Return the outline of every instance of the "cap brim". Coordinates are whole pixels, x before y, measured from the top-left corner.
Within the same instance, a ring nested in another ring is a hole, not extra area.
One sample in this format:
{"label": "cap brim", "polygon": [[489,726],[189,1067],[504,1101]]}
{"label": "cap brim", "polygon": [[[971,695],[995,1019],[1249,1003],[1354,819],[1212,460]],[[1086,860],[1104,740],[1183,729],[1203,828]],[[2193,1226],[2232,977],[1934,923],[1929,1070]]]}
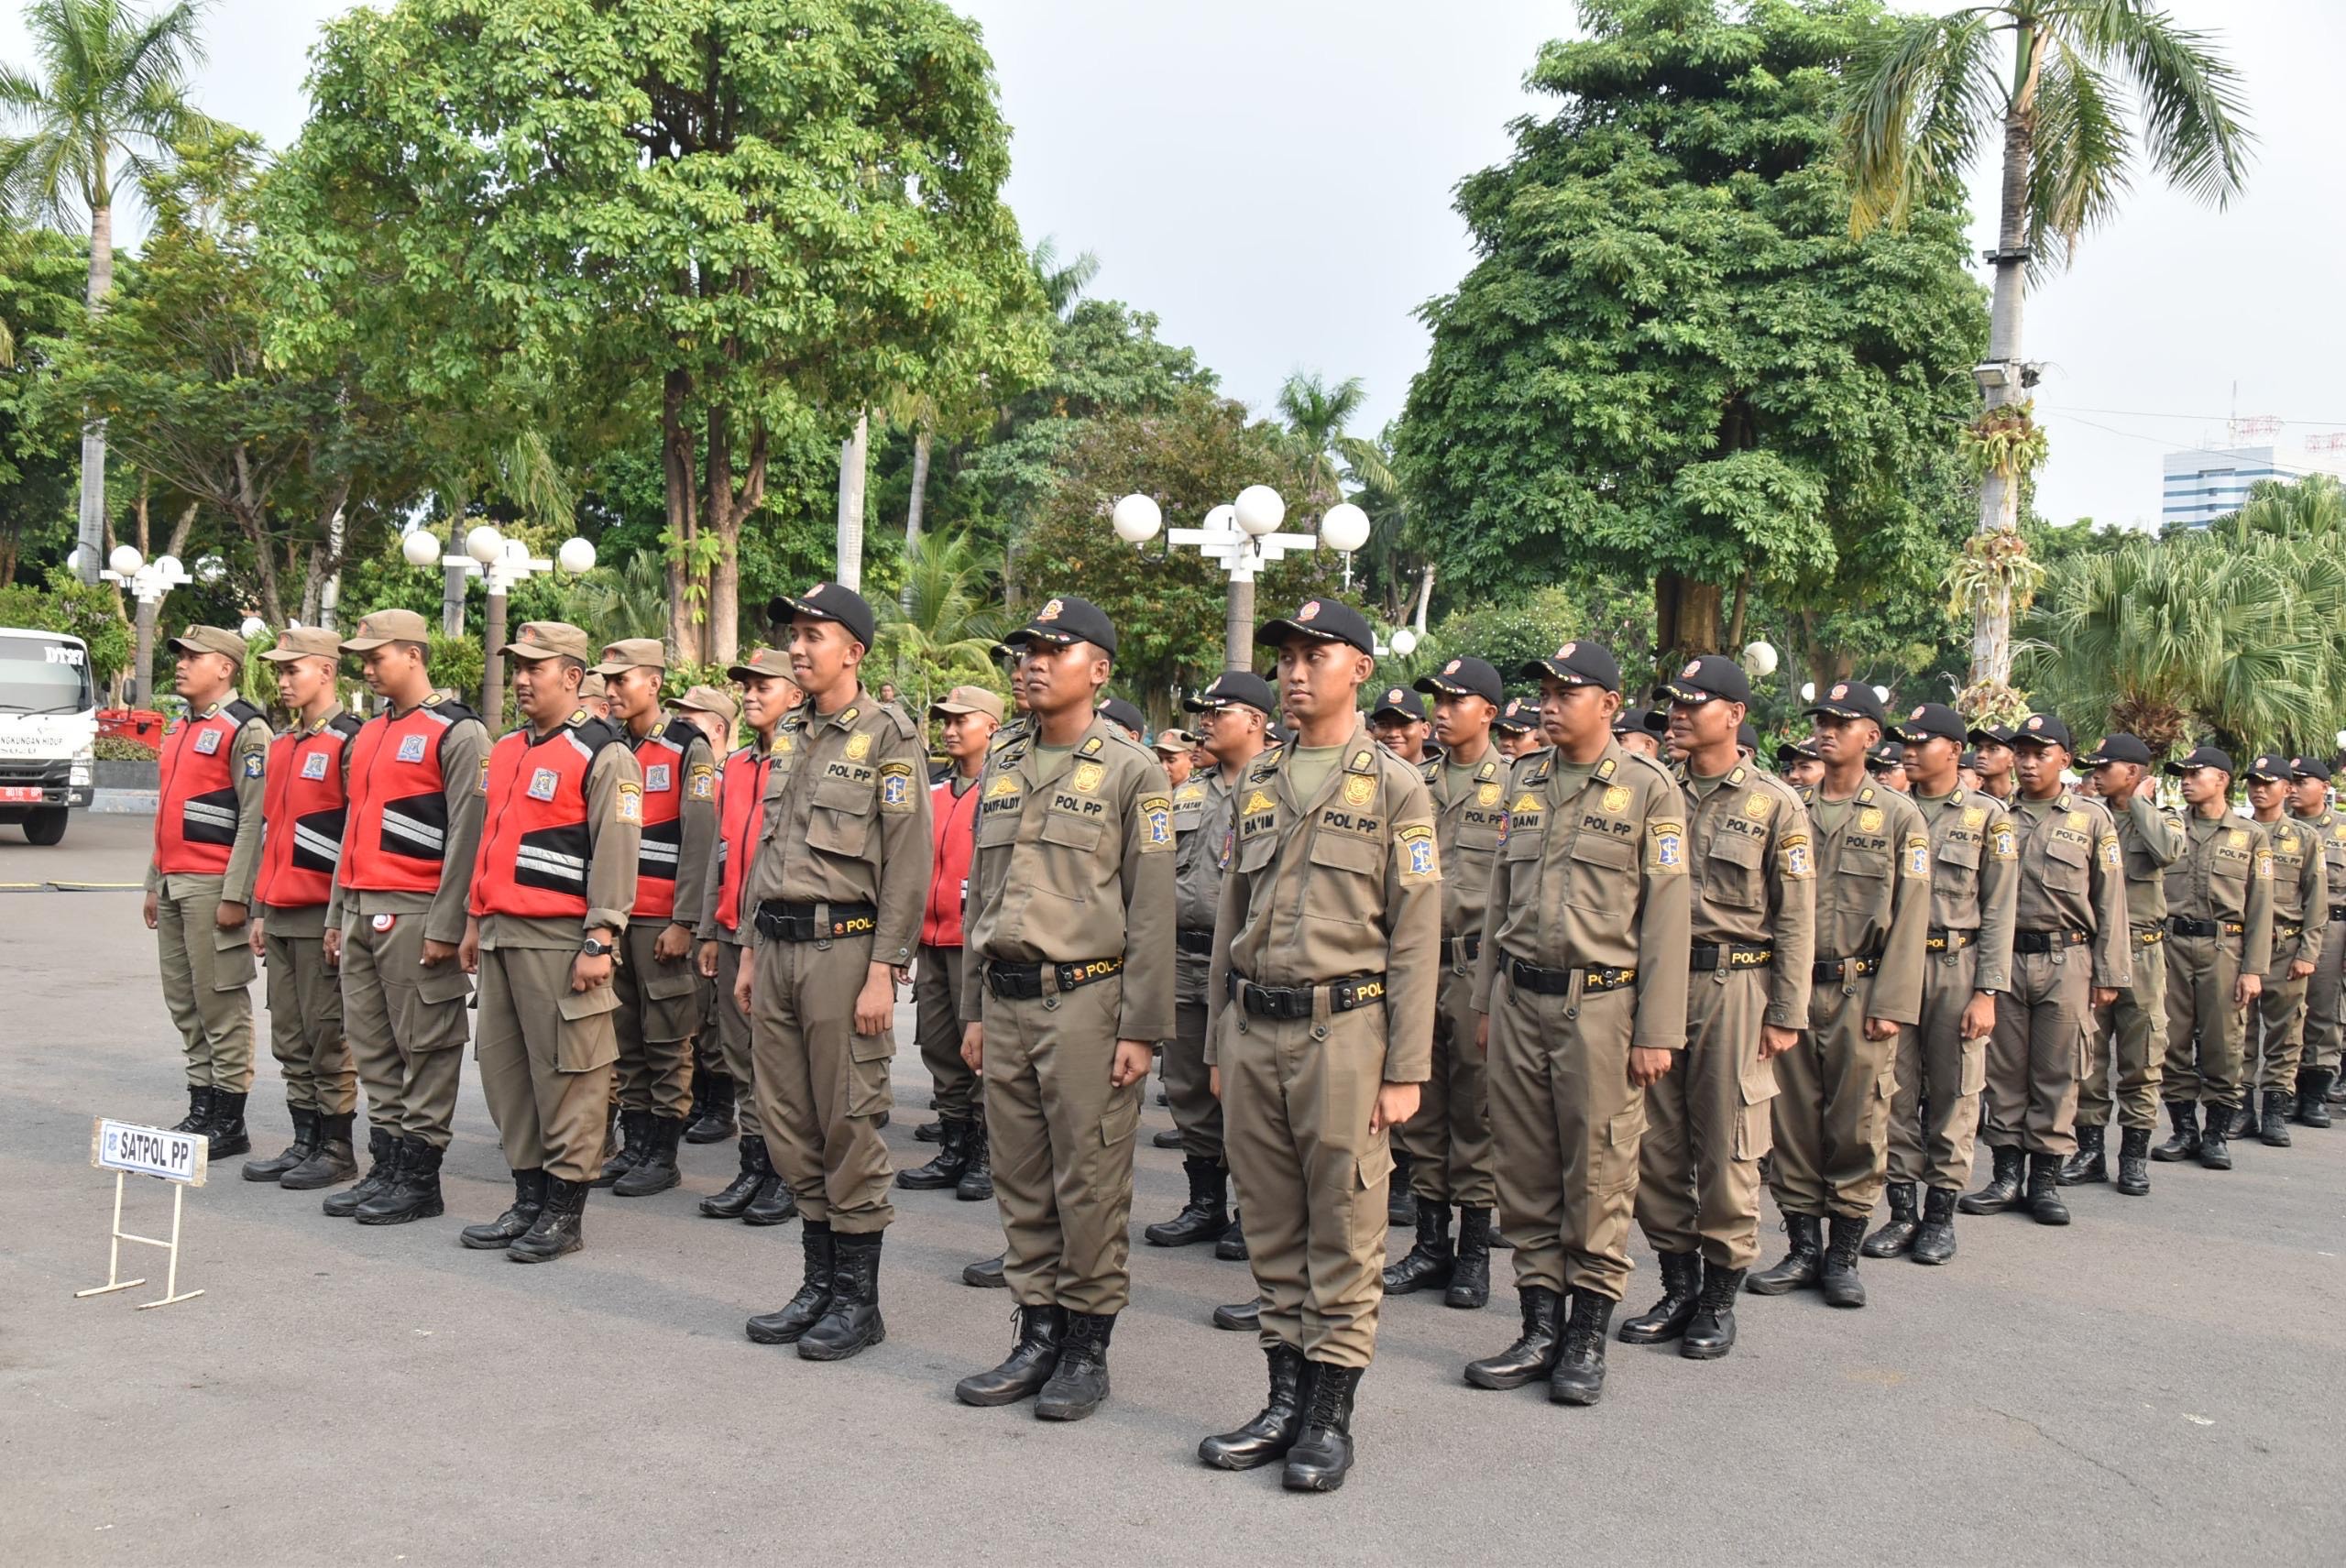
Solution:
{"label": "cap brim", "polygon": [[1086,639],[1056,628],[1030,626],[1016,629],[1003,639],[1003,647],[1016,649],[1030,643],[1038,642],[1056,647],[1070,646]]}
{"label": "cap brim", "polygon": [[990,717],[993,717],[983,708],[970,705],[961,705],[942,701],[935,701],[929,706],[928,711],[933,715],[948,717],[973,714],[981,714]]}
{"label": "cap brim", "polygon": [[1968,731],[1965,738],[1967,742],[1973,747],[1989,746],[2010,746],[2012,742],[2012,739],[1999,736],[1985,729],[1974,729]]}
{"label": "cap brim", "polygon": [[1277,644],[1298,635],[1316,641],[1341,643],[1359,649],[1360,644],[1348,635],[1323,630],[1281,618],[1257,626],[1255,638],[1260,642]]}
{"label": "cap brim", "polygon": [[606,662],[589,665],[589,673],[608,677],[620,674],[630,669],[641,667],[630,662]]}
{"label": "cap brim", "polygon": [[[541,645],[523,642],[510,642],[501,646],[498,651],[500,656],[508,655],[534,660],[555,658],[566,656],[558,651]],[[603,673],[598,670],[592,673]]]}
{"label": "cap brim", "polygon": [[356,638],[345,640],[338,644],[339,651],[345,653],[361,653],[388,645],[399,640],[390,638]]}
{"label": "cap brim", "polygon": [[1603,682],[1548,660],[1532,660],[1518,668],[1519,678],[1537,680],[1554,680],[1566,685],[1589,686],[1609,690],[1616,689]]}
{"label": "cap brim", "polygon": [[166,646],[174,652],[192,653],[212,652],[218,651],[180,637],[172,637],[167,641]]}
{"label": "cap brim", "polygon": [[2039,733],[2015,737],[2011,744],[2014,751],[2025,746],[2042,749],[2057,746],[2066,751],[2075,751],[2069,741],[2059,737]]}
{"label": "cap brim", "polygon": [[1424,721],[1425,715],[1402,707],[1382,705],[1369,710],[1369,718],[1376,719],[1389,715],[1401,719],[1410,721]]}
{"label": "cap brim", "polygon": [[2288,774],[2258,771],[2252,769],[2240,775],[2243,780],[2250,782],[2289,783]]}
{"label": "cap brim", "polygon": [[1875,718],[1873,715],[1855,707],[1830,703],[1818,703],[1803,710],[1803,717],[1826,716],[1850,719]]}

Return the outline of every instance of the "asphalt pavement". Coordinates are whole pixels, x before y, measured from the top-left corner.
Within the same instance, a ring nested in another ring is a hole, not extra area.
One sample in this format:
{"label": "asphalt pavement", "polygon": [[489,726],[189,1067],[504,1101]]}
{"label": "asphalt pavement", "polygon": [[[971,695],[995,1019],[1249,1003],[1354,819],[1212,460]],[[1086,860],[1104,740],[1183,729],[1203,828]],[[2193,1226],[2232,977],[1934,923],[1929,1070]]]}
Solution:
{"label": "asphalt pavement", "polygon": [[[882,1273],[887,1343],[849,1363],[822,1366],[745,1340],[741,1323],[795,1288],[798,1234],[700,1218],[696,1202],[731,1176],[731,1145],[687,1148],[684,1186],[651,1200],[591,1199],[583,1254],[538,1268],[459,1247],[456,1229],[497,1213],[511,1190],[470,1065],[446,1170],[444,1219],[375,1230],[322,1217],[317,1196],[239,1181],[233,1158],[187,1198],[181,1284],[203,1298],[139,1312],[149,1288],[75,1300],[104,1277],[111,1179],[87,1166],[93,1114],[168,1125],[184,1112],[179,1044],[160,1001],[137,891],[57,891],[48,884],[137,882],[151,819],[79,815],[63,846],[0,839],[0,1561],[28,1564],[448,1564],[1347,1563],[2313,1563],[2339,1542],[2346,1131],[2297,1130],[2293,1149],[2242,1146],[2233,1173],[2156,1165],[2148,1199],[2073,1189],[2071,1228],[1967,1217],[1949,1266],[1867,1262],[1865,1310],[1745,1297],[1736,1353],[1716,1364],[1615,1343],[1604,1403],[1584,1410],[1464,1386],[1460,1367],[1515,1336],[1507,1254],[1489,1310],[1453,1311],[1423,1296],[1388,1301],[1356,1419],[1358,1465],[1336,1496],[1285,1495],[1275,1469],[1233,1476],[1200,1468],[1193,1445],[1258,1408],[1264,1364],[1250,1337],[1215,1332],[1209,1310],[1252,1294],[1244,1266],[1141,1245],[1139,1225],[1172,1214],[1184,1194],[1178,1154],[1146,1146],[1170,1120],[1151,1096],[1138,1157],[1133,1307],[1116,1325],[1109,1405],[1072,1427],[954,1402],[953,1380],[998,1361],[1011,1339],[1007,1294],[962,1287],[960,1266],[1000,1249],[993,1206],[900,1191]],[[904,1010],[889,1144],[901,1168],[928,1157],[912,1137],[929,1094]],[[250,1106],[257,1150],[273,1154],[289,1128],[266,1044]],[[168,1192],[137,1181],[124,1219],[150,1235],[168,1222]],[[1657,1277],[1640,1244],[1628,1311],[1650,1299]],[[159,1284],[160,1254],[125,1262]],[[1783,1246],[1770,1208],[1762,1250]]]}

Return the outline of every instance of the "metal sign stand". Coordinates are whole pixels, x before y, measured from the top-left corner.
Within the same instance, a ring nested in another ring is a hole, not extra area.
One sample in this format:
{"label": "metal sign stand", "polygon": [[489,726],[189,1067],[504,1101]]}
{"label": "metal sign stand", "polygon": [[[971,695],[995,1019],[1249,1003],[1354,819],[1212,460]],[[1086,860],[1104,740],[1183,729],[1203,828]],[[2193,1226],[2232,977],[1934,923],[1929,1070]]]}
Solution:
{"label": "metal sign stand", "polygon": [[[125,1241],[164,1248],[169,1255],[165,1297],[137,1304],[141,1311],[204,1295],[202,1289],[180,1292],[175,1285],[185,1187],[203,1183],[207,1163],[201,1139],[99,1121],[93,1131],[93,1165],[115,1169],[116,1180],[110,1230],[108,1280],[105,1285],[75,1292],[76,1299],[103,1295],[147,1284],[145,1277],[124,1280],[119,1276],[120,1245]],[[170,1238],[163,1241],[122,1230],[123,1196],[127,1175],[135,1171],[166,1180],[172,1188],[172,1211]],[[155,1168],[155,1157],[119,1153],[116,1141],[125,1130],[137,1134],[150,1145],[163,1146],[167,1155],[165,1169]]]}

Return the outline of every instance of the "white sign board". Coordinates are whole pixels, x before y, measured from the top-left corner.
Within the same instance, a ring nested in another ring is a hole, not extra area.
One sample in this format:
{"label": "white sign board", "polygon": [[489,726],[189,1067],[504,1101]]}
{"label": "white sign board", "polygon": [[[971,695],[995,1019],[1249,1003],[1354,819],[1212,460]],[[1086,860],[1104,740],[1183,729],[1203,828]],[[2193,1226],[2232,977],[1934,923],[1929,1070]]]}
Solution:
{"label": "white sign board", "polygon": [[94,1124],[90,1162],[95,1167],[196,1186],[203,1185],[207,1179],[208,1141],[203,1134],[183,1134],[100,1118]]}

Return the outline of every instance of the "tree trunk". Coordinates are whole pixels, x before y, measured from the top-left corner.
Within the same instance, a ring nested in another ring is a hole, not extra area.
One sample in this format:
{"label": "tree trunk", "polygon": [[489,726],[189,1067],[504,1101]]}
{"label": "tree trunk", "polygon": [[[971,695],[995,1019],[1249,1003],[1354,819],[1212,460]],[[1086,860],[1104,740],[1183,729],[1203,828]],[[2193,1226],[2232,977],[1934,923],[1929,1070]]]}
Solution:
{"label": "tree trunk", "polygon": [[906,617],[911,615],[914,589],[910,568],[922,537],[925,494],[931,461],[933,437],[929,425],[924,420],[915,426],[913,471],[906,519],[905,545],[906,578],[900,594],[900,609]]}
{"label": "tree trunk", "polygon": [[137,529],[137,546],[143,557],[151,562],[154,558],[150,552],[149,485],[142,473],[136,505],[136,515]]}
{"label": "tree trunk", "polygon": [[861,410],[852,433],[842,444],[839,493],[836,581],[860,594],[868,461],[869,413]]}
{"label": "tree trunk", "polygon": [[[105,519],[106,424],[102,419],[84,424],[82,441],[82,466],[77,533],[81,552],[77,575],[84,584],[93,585],[100,580]],[[91,255],[87,278],[87,304],[95,313],[111,291],[114,269],[111,202],[103,198],[91,205]]]}
{"label": "tree trunk", "polygon": [[1674,664],[1680,655],[1691,656],[1717,651],[1722,590],[1717,585],[1698,582],[1670,571],[1658,574],[1655,583],[1657,658],[1666,665]]}
{"label": "tree trunk", "polygon": [[703,663],[699,622],[694,605],[693,544],[697,533],[697,486],[696,480],[696,437],[684,420],[690,389],[689,376],[681,369],[670,369],[663,381],[662,417],[663,477],[665,509],[664,541],[668,547],[665,567],[669,610],[669,642],[680,663]]}
{"label": "tree trunk", "polygon": [[1748,566],[1738,581],[1727,641],[1727,650],[1731,655],[1738,657],[1744,645],[1749,596],[1753,573]]}

